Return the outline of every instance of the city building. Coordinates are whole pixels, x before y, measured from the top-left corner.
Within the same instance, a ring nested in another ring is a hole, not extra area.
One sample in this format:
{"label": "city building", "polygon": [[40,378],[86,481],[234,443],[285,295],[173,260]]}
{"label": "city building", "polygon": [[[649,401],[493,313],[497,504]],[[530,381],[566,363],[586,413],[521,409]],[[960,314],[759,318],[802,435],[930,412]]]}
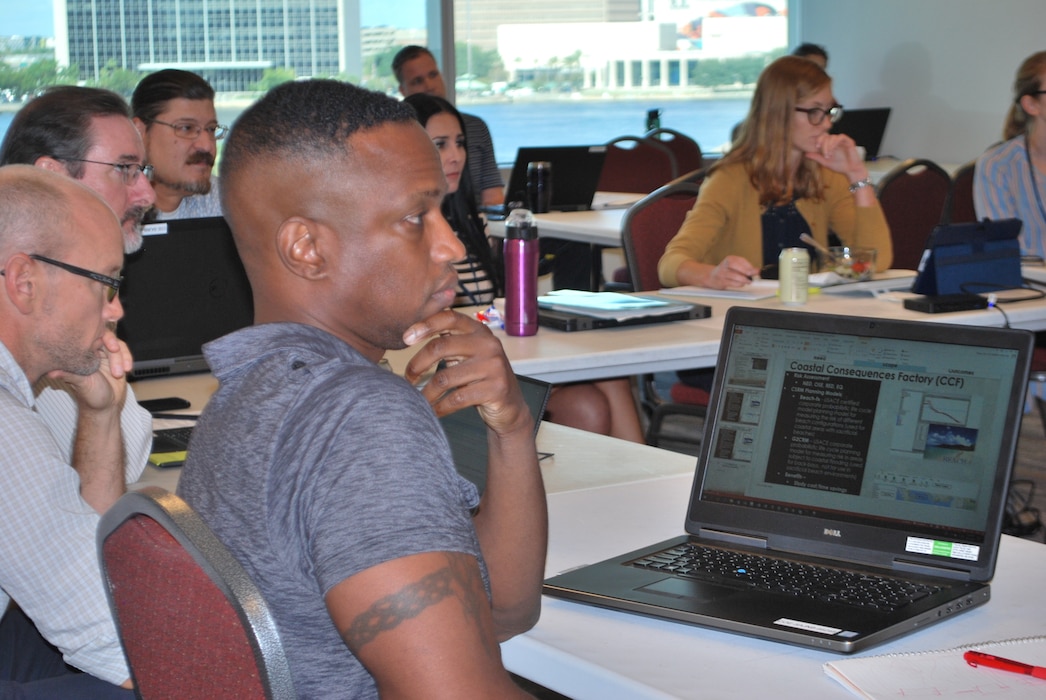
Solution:
{"label": "city building", "polygon": [[312,0],[308,3],[268,0],[55,0],[56,58],[61,65],[78,65],[81,79],[96,79],[111,67],[146,73],[166,68],[179,68],[200,73],[220,92],[248,90],[270,68],[291,69],[297,77],[360,76],[361,68],[359,0]]}

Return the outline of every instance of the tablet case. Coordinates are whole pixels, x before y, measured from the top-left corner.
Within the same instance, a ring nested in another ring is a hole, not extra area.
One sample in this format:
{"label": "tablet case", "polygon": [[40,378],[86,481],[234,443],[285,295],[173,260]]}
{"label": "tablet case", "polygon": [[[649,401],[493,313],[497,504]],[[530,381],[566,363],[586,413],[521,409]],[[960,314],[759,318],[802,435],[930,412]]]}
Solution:
{"label": "tablet case", "polygon": [[980,222],[940,225],[933,230],[919,266],[918,275],[912,288],[913,292],[926,295],[940,295],[964,293],[988,293],[1022,286],[1019,239],[1022,223],[1019,219],[984,220]]}

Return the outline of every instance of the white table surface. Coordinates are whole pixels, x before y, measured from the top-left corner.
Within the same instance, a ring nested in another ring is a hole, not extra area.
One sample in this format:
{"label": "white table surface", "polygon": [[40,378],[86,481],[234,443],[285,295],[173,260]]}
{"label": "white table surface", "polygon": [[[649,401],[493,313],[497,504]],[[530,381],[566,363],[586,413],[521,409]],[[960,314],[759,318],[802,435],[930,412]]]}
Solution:
{"label": "white table surface", "polygon": [[[571,212],[553,212],[535,215],[539,237],[545,237],[561,239],[613,248],[621,246],[621,222],[627,209],[620,208]],[[504,237],[504,221],[488,221],[487,234],[496,237]]]}
{"label": "white table surface", "polygon": [[[807,700],[814,698],[850,698],[850,692],[822,672],[822,663],[842,657],[829,652],[807,649],[545,597],[540,621],[531,631],[503,644],[503,658],[508,669],[577,700],[608,700],[616,698],[764,698]],[[678,475],[549,495],[550,545],[546,573],[551,575],[681,534],[692,476]],[[1046,548],[1035,542],[1005,536],[990,603],[858,655],[948,648],[962,644],[1041,634],[1046,627],[1046,607],[1040,604],[1041,585],[1046,579]]]}

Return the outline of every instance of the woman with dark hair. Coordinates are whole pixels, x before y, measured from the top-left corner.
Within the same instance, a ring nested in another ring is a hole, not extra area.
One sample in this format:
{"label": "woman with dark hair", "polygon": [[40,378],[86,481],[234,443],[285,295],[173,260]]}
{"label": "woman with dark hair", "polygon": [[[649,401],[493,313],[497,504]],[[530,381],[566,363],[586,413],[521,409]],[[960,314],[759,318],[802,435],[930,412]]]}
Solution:
{"label": "woman with dark hair", "polygon": [[978,218],[1018,218],[1024,223],[1020,237],[1022,253],[1046,257],[1046,135],[1046,50],[1029,56],[1018,69],[1013,90],[1013,100],[1009,108],[1003,131],[1004,142],[989,149],[978,159],[975,167],[974,188],[975,207]]}
{"label": "woman with dark hair", "polygon": [[[488,305],[503,291],[503,266],[496,258],[485,233],[485,226],[477,211],[466,164],[467,157],[464,124],[457,110],[447,100],[421,93],[408,96],[404,101],[412,106],[439,152],[449,191],[442,203],[443,213],[466,249],[467,257],[455,264],[459,280],[459,293],[455,301],[455,306]],[[554,387],[546,414],[548,420],[573,427],[637,442],[644,442],[643,435],[629,381],[625,378],[594,382],[565,384]]]}
{"label": "woman with dark hair", "polygon": [[731,151],[711,167],[695,204],[659,262],[659,277],[665,286],[692,285],[720,289],[745,286],[765,266],[775,264],[781,248],[808,247],[799,237],[806,232],[823,245],[829,245],[829,231],[834,232],[845,245],[876,248],[878,269],[887,269],[892,261],[892,246],[888,227],[863,161],[851,137],[828,133],[843,111],[832,96],[831,79],[814,61],[787,55],[774,61],[760,75],[747,118]]}
{"label": "woman with dark hair", "polygon": [[494,251],[485,233],[485,224],[478,214],[470,175],[466,166],[467,156],[464,123],[458,111],[447,101],[438,97],[419,93],[407,97],[404,101],[413,107],[421,124],[425,127],[440,155],[448,185],[448,193],[442,204],[442,213],[466,248],[467,258],[455,264],[459,281],[459,291],[455,306],[488,305],[503,292],[502,266],[495,263]]}

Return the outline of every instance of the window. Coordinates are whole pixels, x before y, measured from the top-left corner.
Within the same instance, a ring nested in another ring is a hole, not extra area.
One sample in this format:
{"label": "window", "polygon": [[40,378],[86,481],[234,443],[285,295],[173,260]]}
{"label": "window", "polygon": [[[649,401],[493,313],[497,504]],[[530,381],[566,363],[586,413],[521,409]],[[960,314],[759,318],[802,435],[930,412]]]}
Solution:
{"label": "window", "polygon": [[622,135],[642,135],[655,117],[661,126],[678,130],[698,140],[705,152],[720,151],[728,142],[733,126],[745,116],[755,80],[766,63],[787,51],[787,0],[752,3],[729,0],[605,0],[593,1],[531,0],[528,4],[505,0],[454,0],[456,103],[463,109],[484,118],[493,133],[498,163],[511,164],[520,145],[567,145],[604,142]]}

